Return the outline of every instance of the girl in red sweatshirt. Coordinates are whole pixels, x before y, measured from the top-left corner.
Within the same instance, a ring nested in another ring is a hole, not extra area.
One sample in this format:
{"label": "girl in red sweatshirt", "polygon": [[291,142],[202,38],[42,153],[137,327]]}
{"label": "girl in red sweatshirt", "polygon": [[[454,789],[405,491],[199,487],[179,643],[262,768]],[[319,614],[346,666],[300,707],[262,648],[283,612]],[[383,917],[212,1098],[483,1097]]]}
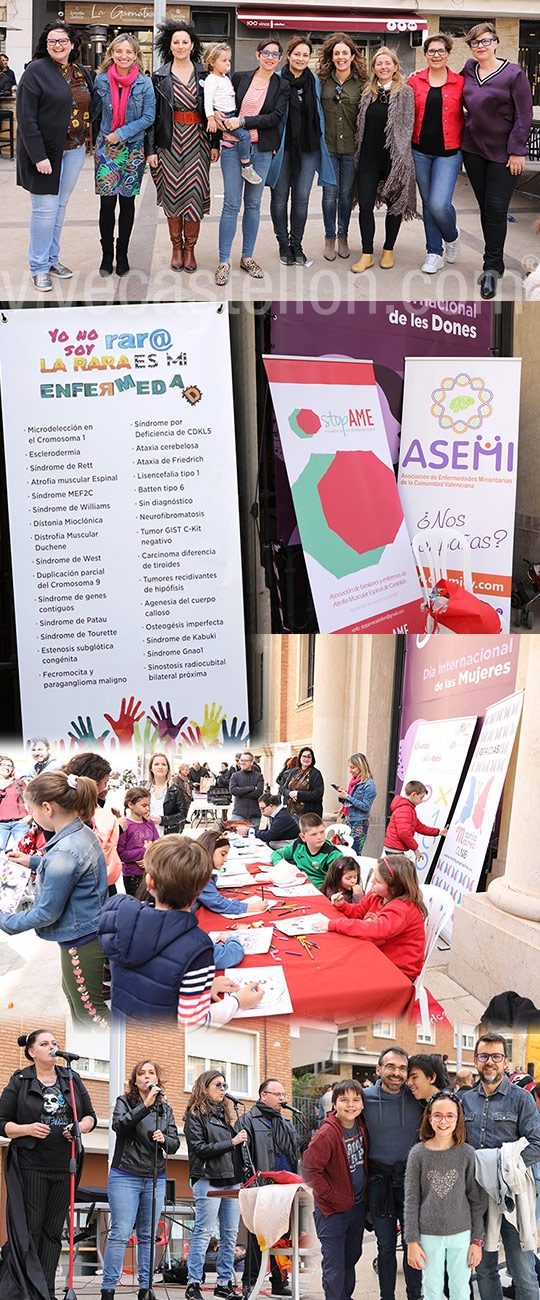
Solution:
{"label": "girl in red sweatshirt", "polygon": [[379,859],[370,883],[370,890],[358,904],[347,904],[340,892],[332,898],[332,904],[342,913],[334,920],[321,920],[320,927],[358,938],[368,939],[381,949],[389,959],[413,981],[417,978],[423,965],[425,938],[424,924],[427,914],[414,864],[405,856],[397,854],[390,859]]}

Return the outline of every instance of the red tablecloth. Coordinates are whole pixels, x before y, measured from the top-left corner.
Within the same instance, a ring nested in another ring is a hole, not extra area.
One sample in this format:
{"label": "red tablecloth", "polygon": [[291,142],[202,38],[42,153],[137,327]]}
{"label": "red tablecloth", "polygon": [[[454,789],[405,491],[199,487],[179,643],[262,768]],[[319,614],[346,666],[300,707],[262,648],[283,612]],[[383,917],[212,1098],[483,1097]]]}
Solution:
{"label": "red tablecloth", "polygon": [[[372,942],[331,932],[307,936],[320,946],[313,953],[313,962],[296,938],[291,939],[274,929],[273,944],[278,948],[296,1018],[308,1018],[340,1024],[349,1024],[359,1019],[399,1015],[404,1013],[413,996],[414,985]],[[250,921],[250,917],[223,917],[201,906],[197,912],[199,923],[206,932],[232,929],[237,921]],[[317,895],[299,896],[293,900],[313,914],[321,912],[334,917],[338,914],[328,899],[321,893]],[[277,965],[269,954],[246,956],[241,968]],[[248,886],[237,889],[222,889],[225,898],[260,894],[260,886],[255,885],[251,891]],[[272,925],[279,907],[252,917],[254,921],[261,920]],[[265,899],[274,899],[269,880],[265,892]],[[255,875],[261,868],[249,865],[247,869]],[[280,901],[284,905],[292,900],[286,898]],[[299,953],[290,957],[287,952]]]}

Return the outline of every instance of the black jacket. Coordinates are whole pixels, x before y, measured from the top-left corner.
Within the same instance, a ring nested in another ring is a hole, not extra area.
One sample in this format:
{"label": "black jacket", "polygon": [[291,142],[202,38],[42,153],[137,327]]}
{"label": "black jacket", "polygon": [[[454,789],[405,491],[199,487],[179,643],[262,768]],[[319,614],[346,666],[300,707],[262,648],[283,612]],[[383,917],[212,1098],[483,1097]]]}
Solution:
{"label": "black jacket", "polygon": [[[152,77],[156,98],[156,114],[154,123],[149,127],[145,135],[145,152],[147,156],[154,154],[161,148],[170,149],[172,140],[174,121],[174,93],[172,75],[172,63],[167,63],[156,71]],[[207,129],[207,120],[204,108],[204,83],[209,72],[200,64],[194,63],[194,67],[197,91],[198,110],[203,128]],[[219,146],[220,132],[209,136],[210,146],[213,150]]]}
{"label": "black jacket", "polygon": [[[269,82],[261,113],[257,115],[245,116],[245,126],[247,130],[258,130],[258,147],[261,152],[274,152],[279,148],[281,137],[280,126],[287,107],[289,96],[289,85],[287,80],[273,72]],[[242,102],[258,69],[235,73],[232,78],[238,113],[242,112]]]}
{"label": "black jacket", "polygon": [[[171,1107],[160,1098],[159,1123],[155,1103],[149,1110],[141,1100],[133,1106],[126,1095],[122,1095],[117,1098],[112,1119],[112,1127],[117,1137],[112,1162],[113,1168],[138,1177],[151,1177],[154,1169],[154,1153],[156,1145],[158,1152],[158,1177],[165,1173],[165,1154],[172,1155],[179,1149],[180,1141]],[[165,1144],[155,1143],[152,1136],[158,1126],[165,1138]]]}
{"label": "black jacket", "polygon": [[235,1179],[235,1172],[233,1158],[233,1146],[234,1128],[216,1115],[203,1113],[197,1109],[188,1110],[184,1123],[184,1132],[188,1148],[189,1167],[191,1179],[206,1178],[213,1181],[221,1181]]}
{"label": "black jacket", "polygon": [[[40,1122],[43,1109],[43,1094],[37,1078],[35,1065],[30,1065],[12,1075],[0,1098],[0,1136],[5,1137],[6,1123],[13,1122],[26,1125]],[[91,1116],[96,1126],[97,1118],[90,1097],[79,1075],[73,1071],[73,1080],[78,1119]],[[54,1065],[58,1080],[67,1099],[68,1108],[72,1114],[67,1070],[64,1066]],[[32,1136],[23,1136],[12,1139],[20,1149],[33,1150],[38,1144],[42,1145],[43,1140]]]}
{"label": "black jacket", "polygon": [[[321,772],[315,767],[310,767],[309,772],[309,787],[298,790],[298,797],[295,802],[294,815],[300,817],[303,813],[312,812],[322,816],[324,789],[324,782]],[[287,778],[280,787],[280,793],[285,803],[290,799],[289,786],[292,779],[297,777],[300,772],[300,768],[292,768],[288,774]]]}
{"label": "black jacket", "polygon": [[233,817],[255,818],[260,817],[261,811],[258,801],[263,792],[264,783],[262,774],[253,767],[248,771],[241,769],[232,774],[230,784],[230,795],[234,800]]}
{"label": "black jacket", "polygon": [[164,798],[163,807],[162,823],[164,830],[164,835],[181,832],[187,817],[188,807],[184,789],[175,782],[171,782],[167,788]]}
{"label": "black jacket", "polygon": [[[241,1118],[240,1127],[244,1129],[248,1135],[248,1142],[252,1159],[257,1171],[272,1171],[276,1169],[274,1142],[273,1133],[267,1118],[263,1116],[256,1103],[248,1113]],[[281,1118],[281,1122],[286,1126],[293,1145],[297,1153],[296,1164],[298,1164],[300,1141],[292,1123],[277,1111],[275,1119]]]}
{"label": "black jacket", "polygon": [[[63,153],[72,112],[72,93],[59,68],[47,54],[31,62],[22,74],[17,93],[17,184],[32,193],[41,194],[58,194]],[[49,176],[38,172],[35,163],[49,158],[53,172]],[[90,95],[92,91],[91,80],[83,67],[78,65],[85,78]]]}

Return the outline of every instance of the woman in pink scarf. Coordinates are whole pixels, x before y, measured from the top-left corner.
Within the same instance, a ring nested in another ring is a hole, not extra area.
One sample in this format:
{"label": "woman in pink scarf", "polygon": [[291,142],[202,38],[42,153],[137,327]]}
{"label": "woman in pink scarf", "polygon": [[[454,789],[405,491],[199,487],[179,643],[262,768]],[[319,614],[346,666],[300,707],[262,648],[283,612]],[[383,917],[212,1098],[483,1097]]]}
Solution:
{"label": "woman in pink scarf", "polygon": [[95,174],[96,192],[100,197],[100,212],[99,221],[102,251],[100,275],[104,277],[113,274],[115,212],[117,196],[119,200],[119,218],[116,251],[116,272],[121,277],[129,272],[128,247],[134,219],[135,197],[140,191],[145,166],[144,134],[155,118],[155,95],[150,77],[145,77],[140,47],[136,38],[123,32],[110,43],[94,82],[92,104],[93,119],[102,116],[95,148]]}
{"label": "woman in pink scarf", "polygon": [[353,835],[353,847],[356,853],[360,855],[364,846],[368,829],[370,808],[376,796],[376,788],[366,756],[360,752],[351,756],[348,762],[350,779],[347,791],[338,786],[338,797],[343,806],[342,813],[344,821],[348,824]]}

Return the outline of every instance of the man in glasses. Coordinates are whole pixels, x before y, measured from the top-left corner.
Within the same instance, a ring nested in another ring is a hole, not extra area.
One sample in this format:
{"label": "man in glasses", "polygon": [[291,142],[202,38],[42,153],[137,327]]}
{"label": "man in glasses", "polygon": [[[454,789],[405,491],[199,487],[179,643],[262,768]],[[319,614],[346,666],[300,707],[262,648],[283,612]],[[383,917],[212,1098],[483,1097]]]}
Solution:
{"label": "man in glasses", "polygon": [[[253,1163],[257,1171],[280,1171],[297,1172],[300,1149],[300,1142],[293,1124],[282,1116],[282,1107],[286,1100],[285,1088],[277,1079],[267,1079],[259,1086],[259,1100],[242,1119],[241,1123],[248,1136],[248,1144]],[[243,1298],[247,1299],[257,1277],[261,1260],[261,1254],[257,1239],[253,1234],[249,1234],[244,1272]],[[271,1256],[271,1287],[273,1296],[291,1296],[287,1276],[283,1277],[275,1258]]]}
{"label": "man in glasses", "polygon": [[[499,1033],[487,1031],[477,1042],[475,1049],[475,1064],[479,1077],[478,1082],[461,1098],[467,1129],[467,1141],[477,1150],[501,1148],[504,1143],[514,1143],[526,1137],[527,1143],[521,1152],[523,1162],[527,1168],[540,1160],[540,1118],[533,1099],[528,1092],[513,1085],[505,1073],[508,1062],[506,1039]],[[514,1281],[516,1300],[539,1300],[540,1292],[535,1270],[533,1250],[522,1249],[519,1231],[503,1214],[500,1226],[500,1232],[505,1252],[506,1266]],[[502,1300],[503,1293],[498,1270],[498,1250],[488,1250],[484,1247],[480,1264],[475,1269],[481,1300]]]}
{"label": "man in glasses", "polygon": [[[396,1286],[398,1225],[404,1223],[404,1183],[406,1162],[410,1151],[417,1141],[424,1108],[407,1085],[409,1062],[408,1053],[399,1046],[391,1046],[381,1052],[377,1068],[378,1079],[374,1086],[364,1089],[364,1115],[367,1127],[369,1160],[368,1202],[378,1247],[378,1276],[381,1300],[394,1300]],[[422,1272],[408,1265],[406,1245],[403,1260],[407,1300],[420,1300],[422,1289]]]}

